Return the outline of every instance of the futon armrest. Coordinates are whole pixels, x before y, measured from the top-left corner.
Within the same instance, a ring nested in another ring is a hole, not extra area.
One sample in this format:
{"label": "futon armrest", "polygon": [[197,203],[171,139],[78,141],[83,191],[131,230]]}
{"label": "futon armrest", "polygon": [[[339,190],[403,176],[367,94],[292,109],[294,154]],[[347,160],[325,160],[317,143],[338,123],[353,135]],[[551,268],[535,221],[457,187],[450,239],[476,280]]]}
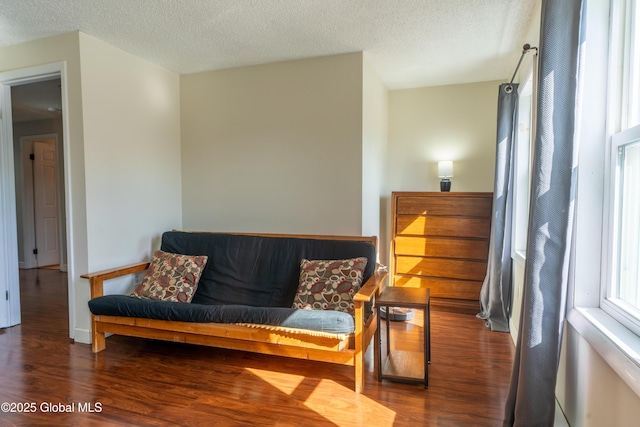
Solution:
{"label": "futon armrest", "polygon": [[84,274],[79,277],[89,279],[91,288],[91,299],[104,295],[103,286],[103,281],[143,271],[149,268],[149,262],[141,262],[139,263],[133,264],[117,268],[99,271],[97,272]]}
{"label": "futon armrest", "polygon": [[375,295],[379,294],[380,290],[382,287],[387,277],[388,272],[387,269],[379,265],[377,269],[373,276],[366,282],[354,296],[354,301],[358,302],[367,302],[372,300]]}

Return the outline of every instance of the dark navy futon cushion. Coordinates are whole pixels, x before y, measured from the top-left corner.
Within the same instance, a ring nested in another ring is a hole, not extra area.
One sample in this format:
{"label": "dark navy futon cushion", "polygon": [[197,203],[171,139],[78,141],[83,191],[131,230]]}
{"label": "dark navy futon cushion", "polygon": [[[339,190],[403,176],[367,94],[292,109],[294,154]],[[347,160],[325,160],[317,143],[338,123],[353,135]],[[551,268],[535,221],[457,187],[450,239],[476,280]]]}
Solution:
{"label": "dark navy futon cushion", "polygon": [[363,284],[374,274],[376,263],[376,249],[371,243],[361,241],[331,240],[224,234],[200,232],[175,232],[163,232],[161,248],[163,251],[187,255],[208,255],[208,260],[191,303],[204,304],[246,305],[260,307],[291,307],[298,287],[300,274],[300,264],[303,258],[311,260],[335,260],[366,257],[368,261],[363,276]]}
{"label": "dark navy futon cushion", "polygon": [[142,299],[124,295],[107,295],[90,300],[88,304],[91,312],[95,315],[124,316],[176,321],[208,323],[245,323],[305,329],[338,334],[348,334],[354,332],[354,321],[351,315],[343,312],[324,310],[299,310],[291,308],[271,307],[256,307],[240,305],[207,305],[192,303],[183,303]]}

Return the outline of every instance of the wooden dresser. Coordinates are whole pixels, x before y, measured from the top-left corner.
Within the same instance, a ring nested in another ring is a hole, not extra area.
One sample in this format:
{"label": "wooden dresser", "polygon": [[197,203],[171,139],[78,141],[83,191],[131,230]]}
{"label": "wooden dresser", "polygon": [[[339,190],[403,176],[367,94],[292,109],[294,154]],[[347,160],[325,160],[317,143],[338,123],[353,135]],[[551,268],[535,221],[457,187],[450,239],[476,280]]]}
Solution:
{"label": "wooden dresser", "polygon": [[479,311],[479,295],[486,272],[491,222],[493,193],[441,192],[392,192],[392,232],[390,250],[391,275],[396,286],[419,287],[427,287],[431,289],[431,305],[436,310],[451,311],[476,315]]}

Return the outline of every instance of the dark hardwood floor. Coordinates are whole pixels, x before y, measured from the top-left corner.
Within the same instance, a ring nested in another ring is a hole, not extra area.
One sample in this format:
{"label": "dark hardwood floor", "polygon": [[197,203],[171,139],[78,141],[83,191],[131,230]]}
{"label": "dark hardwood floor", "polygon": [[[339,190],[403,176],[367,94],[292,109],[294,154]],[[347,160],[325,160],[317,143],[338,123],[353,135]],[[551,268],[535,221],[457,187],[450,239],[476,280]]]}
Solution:
{"label": "dark hardwood floor", "polygon": [[[378,383],[373,372],[373,351],[368,352],[366,387],[363,395],[353,392],[353,369],[329,364],[235,351],[117,336],[108,338],[106,351],[92,355],[89,345],[69,342],[66,274],[52,270],[21,271],[22,325],[0,330],[0,403],[9,402],[14,410],[36,410],[30,413],[0,412],[0,425],[130,425],[309,426],[497,426],[501,424],[514,350],[508,333],[490,333],[475,316],[432,312],[432,361],[429,371],[429,390],[420,385],[389,382]],[[421,328],[412,322],[393,322],[393,327],[407,332],[392,345],[404,348],[416,347]]]}

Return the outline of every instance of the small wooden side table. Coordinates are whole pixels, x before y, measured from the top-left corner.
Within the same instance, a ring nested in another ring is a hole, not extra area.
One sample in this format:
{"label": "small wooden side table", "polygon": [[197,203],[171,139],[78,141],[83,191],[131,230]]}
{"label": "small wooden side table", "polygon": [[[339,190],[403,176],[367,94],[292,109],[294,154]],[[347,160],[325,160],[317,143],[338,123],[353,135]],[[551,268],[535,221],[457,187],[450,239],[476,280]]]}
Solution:
{"label": "small wooden side table", "polygon": [[[426,288],[385,287],[377,299],[377,307],[378,313],[377,320],[376,343],[378,381],[385,379],[406,382],[412,382],[424,383],[424,387],[428,389],[428,365],[430,361],[430,290]],[[381,313],[383,306],[388,313],[391,307],[397,307],[424,310],[423,323],[424,343],[422,351],[411,351],[391,350],[390,327],[389,315],[386,319],[386,354],[383,354],[381,335]]]}

